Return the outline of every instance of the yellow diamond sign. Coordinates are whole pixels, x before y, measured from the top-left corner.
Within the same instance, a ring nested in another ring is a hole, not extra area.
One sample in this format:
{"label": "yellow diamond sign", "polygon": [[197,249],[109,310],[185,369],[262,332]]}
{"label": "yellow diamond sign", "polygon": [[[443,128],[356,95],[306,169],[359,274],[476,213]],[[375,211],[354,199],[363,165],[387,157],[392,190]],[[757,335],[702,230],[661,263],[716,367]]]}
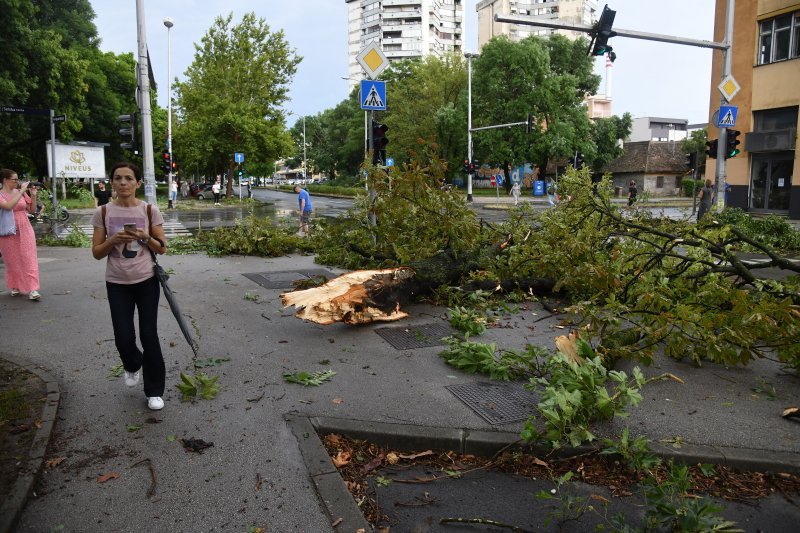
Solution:
{"label": "yellow diamond sign", "polygon": [[357,57],[357,60],[364,70],[367,75],[370,79],[376,79],[379,74],[389,65],[389,61],[381,49],[378,43],[373,41],[366,46]]}
{"label": "yellow diamond sign", "polygon": [[718,86],[718,89],[725,98],[729,101],[739,92],[740,88],[739,84],[736,81],[731,75],[727,75]]}

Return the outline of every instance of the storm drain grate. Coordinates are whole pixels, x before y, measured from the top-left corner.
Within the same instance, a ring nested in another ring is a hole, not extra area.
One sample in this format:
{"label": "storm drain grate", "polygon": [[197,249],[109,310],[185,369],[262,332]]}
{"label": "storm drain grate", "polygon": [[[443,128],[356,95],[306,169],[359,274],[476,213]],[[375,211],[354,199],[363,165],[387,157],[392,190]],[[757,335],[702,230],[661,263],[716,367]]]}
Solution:
{"label": "storm drain grate", "polygon": [[326,269],[313,269],[257,273],[243,273],[244,276],[266,289],[291,289],[295,280],[320,276],[324,276],[329,280],[338,276]]}
{"label": "storm drain grate", "polygon": [[510,382],[498,383],[473,382],[463,384],[451,385],[444,387],[489,423],[495,425],[505,424],[525,420],[532,414],[539,400],[539,394],[524,388],[525,382]]}
{"label": "storm drain grate", "polygon": [[441,323],[426,324],[411,326],[391,327],[379,328],[374,331],[379,335],[396,349],[400,350],[404,350],[436,346],[442,346],[446,344],[441,339],[454,333],[448,324]]}

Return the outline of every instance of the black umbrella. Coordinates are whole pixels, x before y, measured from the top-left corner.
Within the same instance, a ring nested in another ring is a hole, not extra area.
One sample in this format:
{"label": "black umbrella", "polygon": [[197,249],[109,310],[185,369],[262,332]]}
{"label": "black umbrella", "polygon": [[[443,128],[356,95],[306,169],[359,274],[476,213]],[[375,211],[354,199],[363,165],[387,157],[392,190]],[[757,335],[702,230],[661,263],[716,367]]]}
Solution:
{"label": "black umbrella", "polygon": [[167,283],[169,276],[159,264],[154,252],[150,250],[154,264],[154,272],[163,290],[164,295],[175,318],[186,340],[197,357],[199,346],[192,336],[190,327],[187,323],[185,318],[182,313],[172,290]]}

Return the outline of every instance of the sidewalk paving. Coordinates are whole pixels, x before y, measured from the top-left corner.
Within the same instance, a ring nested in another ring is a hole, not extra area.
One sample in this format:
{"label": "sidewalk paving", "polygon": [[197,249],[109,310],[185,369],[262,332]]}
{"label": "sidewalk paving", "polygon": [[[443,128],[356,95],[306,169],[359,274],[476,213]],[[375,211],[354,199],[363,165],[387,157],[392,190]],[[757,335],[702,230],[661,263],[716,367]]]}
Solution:
{"label": "sidewalk paving", "polygon": [[[374,331],[380,328],[444,323],[446,309],[423,305],[409,306],[410,318],[398,323],[353,327],[338,324],[325,327],[296,319],[292,310],[280,308],[279,294],[286,289],[266,289],[242,275],[320,268],[309,255],[267,259],[247,257],[168,256],[159,262],[174,273],[170,281],[183,310],[198,330],[201,358],[231,359],[202,370],[219,377],[221,391],[214,400],[182,404],[176,386],[181,372],[193,372],[192,355],[162,298],[159,323],[167,370],[166,408],[158,412],[148,412],[141,388],[127,389],[120,378],[109,379],[110,368],[120,363],[113,341],[104,283],[105,261],[94,261],[88,249],[39,248],[42,301],[34,302],[0,293],[0,314],[13,339],[0,346],[0,358],[13,357],[47,369],[60,385],[61,401],[47,458],[65,458],[59,465],[43,471],[17,523],[17,531],[245,531],[248,526],[268,527],[267,531],[334,532],[286,416],[345,419],[357,427],[372,427],[375,423],[411,425],[428,434],[442,428],[495,435],[499,440],[519,433],[522,422],[492,426],[444,387],[490,380],[449,367],[437,356],[442,347],[397,350]],[[644,402],[630,416],[596,428],[599,435],[617,435],[625,425],[677,453],[787,471],[800,471],[800,425],[780,418],[781,409],[800,399],[800,379],[771,361],[761,360],[744,369],[708,364],[699,369],[688,363],[662,359],[644,373],[649,376],[672,371],[686,383],[656,382],[644,388]],[[531,342],[552,348],[554,336],[564,334],[559,317],[551,317],[536,303],[485,333],[481,340],[516,350]],[[282,373],[330,369],[338,373],[319,388],[284,383]],[[177,439],[198,438],[215,443],[201,454],[186,453]],[[157,480],[154,497],[146,497],[152,481],[146,465],[132,466],[149,458]],[[765,382],[775,387],[774,398],[752,390]],[[97,478],[113,471],[120,477],[98,484]],[[343,525],[335,531],[351,531]]]}

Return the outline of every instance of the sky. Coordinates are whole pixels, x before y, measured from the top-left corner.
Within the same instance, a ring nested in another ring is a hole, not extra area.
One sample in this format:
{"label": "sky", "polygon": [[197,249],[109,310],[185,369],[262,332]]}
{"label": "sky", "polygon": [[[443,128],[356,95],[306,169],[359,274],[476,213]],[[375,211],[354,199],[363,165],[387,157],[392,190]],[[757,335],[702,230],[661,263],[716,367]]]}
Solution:
{"label": "sky", "polygon": [[[168,54],[167,30],[162,21],[167,17],[172,17],[172,76],[181,79],[194,58],[195,45],[212,25],[215,18],[233,13],[234,24],[240,22],[243,14],[252,11],[266,20],[272,31],[283,30],[287,41],[303,59],[290,86],[290,100],[283,108],[297,116],[311,116],[334,106],[348,96],[348,82],[342,78],[348,75],[347,38],[347,8],[345,0],[302,0],[291,2],[283,0],[144,0],[146,34],[155,78],[159,88],[159,104],[167,107]],[[614,115],[630,112],[634,117],[650,116],[688,119],[690,123],[707,122],[711,83],[710,76],[712,53],[710,49],[616,37],[610,41],[617,55],[611,74],[611,91]],[[712,40],[715,0],[610,0],[609,7],[617,11],[614,27],[695,39]],[[136,0],[89,0],[97,16],[95,20],[101,40],[100,49],[117,53],[137,52]],[[477,27],[476,0],[465,0],[465,51],[477,51]],[[605,59],[596,58],[597,74],[605,75]],[[387,104],[391,109],[391,87],[387,87]],[[599,93],[605,93],[605,83],[601,83]],[[474,100],[481,97],[473,93]]]}

